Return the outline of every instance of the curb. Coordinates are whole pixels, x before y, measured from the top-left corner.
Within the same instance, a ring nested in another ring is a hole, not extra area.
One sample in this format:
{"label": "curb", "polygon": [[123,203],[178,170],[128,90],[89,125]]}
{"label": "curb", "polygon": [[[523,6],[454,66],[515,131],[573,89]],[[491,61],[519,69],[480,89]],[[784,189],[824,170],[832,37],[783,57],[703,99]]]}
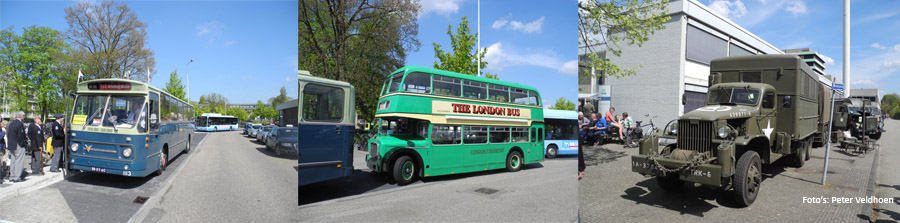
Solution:
{"label": "curb", "polygon": [[161,197],[166,193],[180,173],[189,162],[193,156],[193,154],[199,151],[203,142],[210,136],[208,135],[201,140],[195,148],[191,148],[191,154],[178,169],[173,172],[171,176],[164,182],[162,187],[155,192],[128,221],[128,223],[136,223],[143,222],[152,209],[156,207],[161,201]]}
{"label": "curb", "polygon": [[[866,189],[865,197],[873,196],[875,191],[875,183],[877,175],[878,169],[878,163],[880,154],[879,152],[880,148],[874,150],[874,154],[872,168],[868,181],[868,186]],[[868,220],[862,219],[859,221],[863,223],[875,222],[871,220],[875,217],[872,215],[873,207],[873,203],[867,203],[862,206],[861,215],[868,216]]]}
{"label": "curb", "polygon": [[7,198],[12,197],[19,196],[32,191],[38,190],[61,181],[65,178],[62,173],[54,173],[48,172],[46,173],[51,176],[47,177],[42,176],[38,179],[35,179],[21,183],[16,183],[11,186],[7,188],[3,188],[0,192],[0,200],[3,200]]}

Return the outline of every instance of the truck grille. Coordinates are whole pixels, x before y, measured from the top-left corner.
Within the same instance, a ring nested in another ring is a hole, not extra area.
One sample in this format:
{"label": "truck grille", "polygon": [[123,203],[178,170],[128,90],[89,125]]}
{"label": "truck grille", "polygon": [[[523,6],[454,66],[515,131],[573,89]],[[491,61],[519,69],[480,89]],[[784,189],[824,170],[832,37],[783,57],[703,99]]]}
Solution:
{"label": "truck grille", "polygon": [[369,157],[372,158],[376,158],[378,155],[378,147],[377,143],[373,143],[375,142],[371,143],[370,144],[369,153]]}
{"label": "truck grille", "polygon": [[677,142],[678,148],[683,149],[700,152],[700,153],[707,152],[711,152],[711,141],[714,136],[715,138],[712,122],[708,121],[692,120],[679,120],[677,128]]}

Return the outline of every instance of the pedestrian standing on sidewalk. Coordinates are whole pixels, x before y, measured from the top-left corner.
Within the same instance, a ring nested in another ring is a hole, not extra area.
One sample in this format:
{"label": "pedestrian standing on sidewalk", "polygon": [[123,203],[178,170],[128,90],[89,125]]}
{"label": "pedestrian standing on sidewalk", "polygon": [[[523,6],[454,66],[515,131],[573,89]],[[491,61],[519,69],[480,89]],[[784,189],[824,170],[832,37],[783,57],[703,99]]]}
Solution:
{"label": "pedestrian standing on sidewalk", "polygon": [[45,143],[44,134],[40,117],[35,117],[32,123],[29,125],[27,135],[30,142],[29,147],[32,155],[31,164],[31,173],[34,174],[39,173],[44,176],[42,157],[43,147]]}
{"label": "pedestrian standing on sidewalk", "polygon": [[2,184],[6,177],[7,167],[8,160],[6,159],[7,155],[6,146],[6,122],[2,121],[3,117],[0,114],[0,184]]}
{"label": "pedestrian standing on sidewalk", "polygon": [[59,172],[61,153],[64,152],[65,136],[65,130],[63,126],[64,116],[59,113],[55,115],[56,120],[52,123],[51,130],[51,134],[53,139],[51,145],[54,149],[54,153],[51,158],[50,172]]}
{"label": "pedestrian standing on sidewalk", "polygon": [[24,174],[24,167],[26,144],[27,146],[25,131],[25,126],[22,120],[25,116],[24,111],[18,111],[15,116],[15,119],[10,122],[7,134],[7,149],[12,154],[11,171],[10,169],[11,182],[19,182],[24,181],[23,172]]}

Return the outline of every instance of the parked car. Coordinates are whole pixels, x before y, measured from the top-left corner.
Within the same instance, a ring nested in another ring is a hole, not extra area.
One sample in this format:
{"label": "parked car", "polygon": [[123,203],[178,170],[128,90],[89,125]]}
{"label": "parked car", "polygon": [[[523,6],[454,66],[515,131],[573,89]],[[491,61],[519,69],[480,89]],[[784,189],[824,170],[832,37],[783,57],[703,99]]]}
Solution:
{"label": "parked car", "polygon": [[249,130],[252,128],[253,124],[251,123],[245,123],[243,129],[242,134],[249,134]]}
{"label": "parked car", "polygon": [[295,151],[296,145],[299,140],[299,133],[298,135],[299,128],[295,127],[276,127],[278,128],[273,128],[269,135],[265,141],[267,151],[268,150],[274,150],[277,155],[280,156],[290,151]]}
{"label": "parked car", "polygon": [[270,125],[268,126],[264,126],[259,130],[257,132],[256,136],[257,142],[259,142],[263,144],[265,144],[265,141],[266,137],[273,128],[273,127],[277,127],[275,126]]}
{"label": "parked car", "polygon": [[252,138],[256,138],[256,136],[259,130],[262,126],[263,125],[253,125],[248,131],[248,136]]}

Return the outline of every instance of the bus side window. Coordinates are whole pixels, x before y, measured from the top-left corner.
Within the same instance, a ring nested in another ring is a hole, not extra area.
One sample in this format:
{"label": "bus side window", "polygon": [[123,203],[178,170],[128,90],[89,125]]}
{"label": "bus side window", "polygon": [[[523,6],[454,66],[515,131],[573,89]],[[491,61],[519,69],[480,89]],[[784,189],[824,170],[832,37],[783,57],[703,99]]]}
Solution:
{"label": "bus side window", "polygon": [[151,133],[156,133],[159,129],[160,122],[159,109],[158,110],[159,102],[159,96],[156,94],[151,93],[150,96],[149,111],[149,121],[148,121]]}

